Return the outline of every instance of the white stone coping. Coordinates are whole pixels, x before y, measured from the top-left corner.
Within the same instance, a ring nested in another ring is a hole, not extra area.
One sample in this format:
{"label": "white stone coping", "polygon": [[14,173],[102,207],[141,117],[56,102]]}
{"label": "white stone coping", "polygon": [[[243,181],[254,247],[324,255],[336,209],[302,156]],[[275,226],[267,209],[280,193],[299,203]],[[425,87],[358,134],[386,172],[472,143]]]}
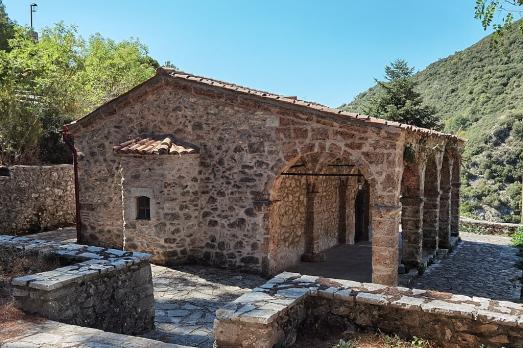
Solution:
{"label": "white stone coping", "polygon": [[13,248],[22,251],[33,251],[44,250],[48,251],[50,255],[70,259],[77,262],[77,263],[50,271],[17,277],[12,279],[11,284],[14,286],[25,287],[47,291],[51,291],[75,282],[84,281],[105,273],[125,268],[143,262],[148,262],[151,257],[150,253],[132,252],[108,248],[75,244],[62,244],[55,242],[41,240],[25,237],[21,237],[4,235],[0,235],[0,250],[3,248]]}
{"label": "white stone coping", "polygon": [[387,306],[407,310],[414,310],[448,316],[467,318],[500,324],[507,326],[523,328],[523,304],[506,301],[498,301],[486,298],[475,297],[400,287],[389,287],[372,283],[363,283],[346,280],[330,279],[304,275],[297,273],[283,272],[262,285],[243,295],[217,311],[215,316],[219,320],[234,321],[267,325],[271,323],[308,296],[318,296],[352,302],[380,306]]}
{"label": "white stone coping", "polygon": [[482,220],[478,220],[466,217],[460,217],[460,222],[475,224],[480,225],[498,227],[502,228],[505,227],[514,228],[523,227],[523,224],[513,223],[509,223],[497,222]]}

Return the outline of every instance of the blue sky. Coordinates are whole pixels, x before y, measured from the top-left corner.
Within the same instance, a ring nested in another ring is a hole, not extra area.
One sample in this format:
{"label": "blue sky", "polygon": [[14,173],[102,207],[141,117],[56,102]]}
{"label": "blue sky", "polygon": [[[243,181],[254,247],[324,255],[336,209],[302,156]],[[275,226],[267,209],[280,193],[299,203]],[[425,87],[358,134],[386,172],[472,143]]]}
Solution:
{"label": "blue sky", "polygon": [[374,84],[374,78],[382,78],[384,66],[396,58],[404,58],[419,71],[436,60],[468,47],[486,34],[473,16],[475,0],[434,0],[430,1],[410,0],[220,0],[151,0],[147,1],[125,0],[3,0],[9,15],[20,24],[29,25],[29,3],[38,2],[38,12],[33,15],[36,31],[59,21],[76,25],[84,38],[96,32],[117,40],[137,38],[148,46],[150,55],[162,63],[169,60],[182,70],[285,95],[294,95],[331,106],[338,106]]}

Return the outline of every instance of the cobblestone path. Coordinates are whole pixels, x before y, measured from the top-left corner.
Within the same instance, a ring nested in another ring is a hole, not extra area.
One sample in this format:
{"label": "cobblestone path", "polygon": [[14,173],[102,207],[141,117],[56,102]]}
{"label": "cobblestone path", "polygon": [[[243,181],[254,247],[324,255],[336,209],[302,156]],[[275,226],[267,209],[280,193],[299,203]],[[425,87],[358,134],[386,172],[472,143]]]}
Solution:
{"label": "cobblestone path", "polygon": [[145,337],[165,342],[204,348],[212,348],[214,339],[212,333],[216,310],[244,293],[257,286],[263,284],[266,280],[259,276],[231,271],[200,266],[177,266],[176,270],[160,266],[152,265],[156,312],[155,319],[155,330],[145,335]]}
{"label": "cobblestone path", "polygon": [[482,235],[467,233],[459,234],[463,240],[449,256],[431,265],[423,275],[412,284],[414,288],[435,290],[473,296],[484,297],[501,300],[508,300],[517,301],[521,294],[521,280],[522,272],[514,266],[518,260],[517,249],[510,246],[510,238],[502,236]]}

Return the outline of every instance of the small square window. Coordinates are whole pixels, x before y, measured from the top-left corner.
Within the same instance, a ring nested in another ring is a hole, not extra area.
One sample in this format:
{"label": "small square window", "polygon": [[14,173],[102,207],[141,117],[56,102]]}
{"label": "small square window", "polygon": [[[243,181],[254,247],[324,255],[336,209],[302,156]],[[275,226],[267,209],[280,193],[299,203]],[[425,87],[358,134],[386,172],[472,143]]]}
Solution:
{"label": "small square window", "polygon": [[137,215],[136,219],[139,220],[150,220],[150,198],[145,196],[141,196],[137,197]]}

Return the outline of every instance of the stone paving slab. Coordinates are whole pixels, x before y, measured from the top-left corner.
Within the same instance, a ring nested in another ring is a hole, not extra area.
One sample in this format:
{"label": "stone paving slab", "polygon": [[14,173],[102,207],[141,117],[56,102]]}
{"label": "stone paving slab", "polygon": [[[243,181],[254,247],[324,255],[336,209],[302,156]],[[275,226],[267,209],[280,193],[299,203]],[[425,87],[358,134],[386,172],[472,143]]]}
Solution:
{"label": "stone paving slab", "polygon": [[189,347],[161,342],[150,339],[107,332],[95,329],[66,324],[48,320],[26,321],[19,321],[0,326],[0,347],[5,348],[44,348],[59,347],[92,348],[96,347],[101,348],[118,348],[122,347],[131,348],[189,348]]}
{"label": "stone paving slab", "polygon": [[516,267],[518,250],[510,245],[510,238],[502,236],[471,234],[473,233],[460,233],[462,241],[448,257],[437,261],[429,267],[425,273],[413,282],[412,287],[420,289],[429,289],[466,295],[490,298],[499,300],[518,301],[521,295],[521,283],[522,271]]}
{"label": "stone paving slab", "polygon": [[37,234],[27,235],[27,237],[44,240],[67,243],[76,243],[77,241],[76,231],[76,227],[62,227],[64,228],[59,228],[55,230],[43,232],[35,233]]}
{"label": "stone paving slab", "polygon": [[174,269],[155,265],[151,265],[152,269],[156,311],[155,320],[155,330],[143,336],[169,343],[182,344],[202,348],[212,348],[214,343],[213,330],[213,325],[217,309],[234,300],[259,285],[263,284],[266,280],[260,276],[221,269],[199,266],[178,266]]}

